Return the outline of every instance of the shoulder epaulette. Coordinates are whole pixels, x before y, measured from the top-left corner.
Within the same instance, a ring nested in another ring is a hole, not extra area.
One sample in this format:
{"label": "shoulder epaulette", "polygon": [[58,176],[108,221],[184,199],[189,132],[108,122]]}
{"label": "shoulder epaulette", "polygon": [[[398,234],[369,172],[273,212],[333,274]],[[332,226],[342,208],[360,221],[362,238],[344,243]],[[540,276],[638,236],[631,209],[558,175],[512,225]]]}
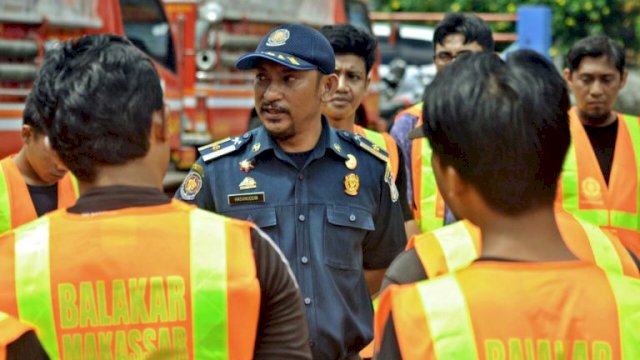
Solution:
{"label": "shoulder epaulette", "polygon": [[251,139],[252,135],[248,132],[241,136],[235,137],[229,137],[212,143],[198,148],[198,150],[202,158],[205,162],[215,159],[219,157],[233,152],[239,149]]}
{"label": "shoulder epaulette", "polygon": [[379,159],[385,162],[388,162],[388,153],[377,145],[372,142],[364,137],[363,136],[345,131],[338,131],[338,134],[343,138],[357,145],[364,150]]}

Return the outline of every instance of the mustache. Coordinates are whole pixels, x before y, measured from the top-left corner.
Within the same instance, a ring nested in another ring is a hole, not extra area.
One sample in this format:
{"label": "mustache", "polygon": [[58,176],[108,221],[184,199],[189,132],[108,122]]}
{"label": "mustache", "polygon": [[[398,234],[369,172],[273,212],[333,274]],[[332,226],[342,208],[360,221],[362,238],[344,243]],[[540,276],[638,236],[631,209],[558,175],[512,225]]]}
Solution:
{"label": "mustache", "polygon": [[274,111],[286,113],[289,113],[289,109],[287,107],[276,104],[278,103],[269,102],[268,103],[264,103],[260,106],[260,110],[263,111]]}

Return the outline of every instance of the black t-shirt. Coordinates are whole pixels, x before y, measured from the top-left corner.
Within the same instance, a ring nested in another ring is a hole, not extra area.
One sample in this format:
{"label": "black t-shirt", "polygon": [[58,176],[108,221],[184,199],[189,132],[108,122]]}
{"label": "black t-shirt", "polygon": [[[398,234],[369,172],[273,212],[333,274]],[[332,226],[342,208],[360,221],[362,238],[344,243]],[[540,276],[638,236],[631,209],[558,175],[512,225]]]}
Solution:
{"label": "black t-shirt", "polygon": [[6,349],[7,360],[44,360],[49,359],[49,357],[43,348],[37,337],[33,331],[29,331],[8,345]]}
{"label": "black t-shirt", "polygon": [[607,184],[608,184],[610,176],[615,149],[618,126],[618,121],[616,121],[611,124],[604,127],[599,127],[583,126],[588,136],[593,149],[598,160],[601,171]]}
{"label": "black t-shirt", "polygon": [[30,196],[38,217],[42,216],[46,213],[57,209],[58,205],[58,183],[50,186],[37,186],[27,185]]}

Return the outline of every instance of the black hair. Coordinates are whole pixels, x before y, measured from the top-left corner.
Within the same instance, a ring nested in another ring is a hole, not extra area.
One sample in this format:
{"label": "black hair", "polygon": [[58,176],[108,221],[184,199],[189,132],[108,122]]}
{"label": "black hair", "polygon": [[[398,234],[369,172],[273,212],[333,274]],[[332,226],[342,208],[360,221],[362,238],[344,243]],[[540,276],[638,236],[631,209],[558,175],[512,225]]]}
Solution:
{"label": "black hair", "polygon": [[433,43],[442,45],[445,38],[449,35],[458,33],[463,35],[465,39],[465,44],[473,42],[477,42],[485,51],[494,51],[495,45],[491,29],[486,22],[474,14],[460,13],[448,13],[438,24],[435,30],[433,38]]}
{"label": "black hair", "polygon": [[508,215],[516,215],[539,206],[551,206],[555,198],[557,183],[570,141],[568,113],[570,102],[564,79],[549,60],[530,50],[520,50],[512,54],[506,63],[490,52],[465,55],[439,72],[434,80],[425,90],[423,115],[424,119],[423,130],[440,162],[445,166],[453,166],[463,179],[474,186],[492,209]]}
{"label": "black hair", "polygon": [[[54,114],[55,106],[57,100],[53,89],[56,76],[62,68],[64,59],[55,51],[47,51],[45,54],[45,60],[40,68],[34,81],[30,92],[26,100],[23,115],[23,124],[28,125],[38,134],[45,134],[48,126]],[[60,43],[56,43],[53,46],[54,50]]]}
{"label": "black hair", "polygon": [[349,24],[340,24],[336,25],[327,25],[322,27],[320,31],[329,41],[334,51],[335,55],[347,55],[352,54],[361,57],[365,63],[366,73],[368,74],[374,64],[377,41],[374,37],[365,31]]}
{"label": "black hair", "polygon": [[112,35],[93,35],[62,43],[60,48],[52,50],[51,59],[61,59],[63,64],[55,82],[56,107],[54,115],[48,125],[51,144],[65,164],[78,179],[89,182],[95,181],[97,165],[119,165],[144,156],[148,151],[153,112],[163,109],[163,94],[159,76],[152,62],[125,38]]}
{"label": "black hair", "polygon": [[625,56],[622,46],[607,36],[605,35],[593,35],[582,39],[575,43],[570,49],[566,57],[566,61],[568,68],[571,73],[579,68],[580,64],[584,57],[597,57],[606,56],[610,62],[614,65],[621,75],[622,75],[625,69]]}

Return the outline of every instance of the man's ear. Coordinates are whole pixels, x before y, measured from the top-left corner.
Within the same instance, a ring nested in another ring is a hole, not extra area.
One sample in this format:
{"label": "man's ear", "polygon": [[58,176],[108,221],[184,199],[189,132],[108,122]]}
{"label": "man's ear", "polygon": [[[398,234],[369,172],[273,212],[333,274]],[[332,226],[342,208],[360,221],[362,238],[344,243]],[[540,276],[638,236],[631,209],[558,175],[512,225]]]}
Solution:
{"label": "man's ear", "polygon": [[329,75],[324,75],[321,92],[322,90],[321,98],[322,102],[329,102],[337,89],[338,85],[338,76],[335,74],[331,74]]}
{"label": "man's ear", "polygon": [[29,125],[25,124],[23,124],[21,128],[21,137],[23,141],[23,143],[26,143],[28,139],[30,139],[35,133],[34,129]]}
{"label": "man's ear", "polygon": [[620,85],[620,89],[624,88],[624,87],[626,84],[627,79],[628,75],[628,71],[625,69],[622,74],[621,79]]}
{"label": "man's ear", "polygon": [[169,128],[170,110],[169,106],[165,104],[161,110],[154,111],[152,114],[152,129],[151,133],[155,140],[159,142],[164,142],[168,141],[169,137]]}
{"label": "man's ear", "polygon": [[571,71],[567,68],[564,68],[563,71],[563,76],[565,79],[569,88],[572,89]]}

